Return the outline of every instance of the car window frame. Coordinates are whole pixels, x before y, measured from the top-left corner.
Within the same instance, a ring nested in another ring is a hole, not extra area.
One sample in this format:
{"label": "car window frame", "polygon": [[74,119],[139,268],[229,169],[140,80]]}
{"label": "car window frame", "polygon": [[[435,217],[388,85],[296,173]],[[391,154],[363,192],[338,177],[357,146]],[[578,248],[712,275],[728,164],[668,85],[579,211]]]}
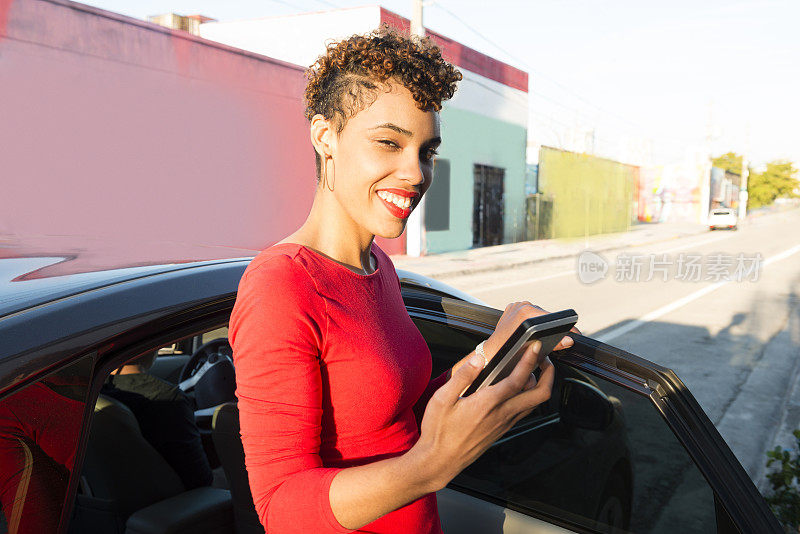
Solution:
{"label": "car window frame", "polygon": [[[105,353],[95,359],[86,404],[86,409],[75,461],[75,469],[71,475],[65,504],[58,532],[63,533],[68,531],[75,503],[90,433],[95,404],[100,395],[101,389],[111,372],[136,356],[175,340],[191,338],[202,333],[228,324],[233,302],[230,302],[230,309],[216,309],[208,315],[198,316],[188,311],[159,322],[165,322],[171,326],[156,332],[151,331],[154,325],[143,326],[128,333],[131,339],[128,343]],[[189,313],[193,316],[190,322],[182,322],[180,317]],[[136,335],[137,331],[141,331],[139,336]]]}
{"label": "car window frame", "polygon": [[[718,527],[718,532],[783,532],[776,518],[736,457],[686,386],[673,371],[636,355],[586,336],[571,333],[574,343],[572,347],[558,352],[556,356],[561,362],[580,370],[607,380],[648,397],[707,482],[714,495]],[[438,295],[415,288],[403,288],[402,293],[410,317],[443,322],[455,328],[471,330],[489,335],[502,314],[500,310]],[[536,517],[566,528],[582,531],[580,526],[551,517]],[[509,508],[516,509],[511,503],[503,503]],[[517,510],[529,515],[531,510]]]}

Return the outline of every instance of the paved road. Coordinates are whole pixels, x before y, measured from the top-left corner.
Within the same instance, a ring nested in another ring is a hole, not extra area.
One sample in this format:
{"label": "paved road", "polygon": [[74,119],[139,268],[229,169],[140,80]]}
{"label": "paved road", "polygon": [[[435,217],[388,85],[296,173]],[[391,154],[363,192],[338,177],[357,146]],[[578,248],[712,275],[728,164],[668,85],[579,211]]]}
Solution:
{"label": "paved road", "polygon": [[[789,394],[797,375],[800,350],[800,236],[800,213],[796,210],[747,221],[738,231],[716,231],[669,241],[619,250],[603,255],[609,266],[605,278],[590,285],[579,280],[576,258],[547,261],[523,268],[446,278],[442,280],[468,292],[501,309],[510,301],[528,300],[550,310],[574,308],[581,316],[577,326],[588,335],[674,369],[688,386],[755,481],[763,480],[764,450],[771,445],[785,416]],[[756,264],[759,272],[742,275],[742,281],[726,281],[712,269],[734,273],[740,253],[745,269]],[[686,263],[693,256],[700,259],[700,281],[693,281],[685,263],[682,281],[676,267],[681,256]],[[648,281],[650,254],[667,265],[666,282],[660,272]],[[620,268],[627,262],[642,262],[637,282],[634,271]],[[719,268],[720,261],[733,261],[726,269]],[[629,279],[616,279],[627,274]]]}

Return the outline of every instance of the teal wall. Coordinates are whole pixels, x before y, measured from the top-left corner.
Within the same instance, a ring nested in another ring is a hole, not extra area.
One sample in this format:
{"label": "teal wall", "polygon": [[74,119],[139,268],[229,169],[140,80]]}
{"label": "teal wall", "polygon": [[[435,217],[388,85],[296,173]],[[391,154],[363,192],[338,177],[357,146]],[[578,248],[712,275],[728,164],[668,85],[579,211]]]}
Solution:
{"label": "teal wall", "polygon": [[426,245],[428,254],[467,249],[472,248],[473,178],[473,164],[483,164],[505,169],[504,194],[504,244],[525,239],[525,165],[527,134],[526,128],[460,109],[445,107],[441,113],[441,127],[443,140],[438,157],[449,160],[451,165],[450,186],[450,230],[426,232]]}

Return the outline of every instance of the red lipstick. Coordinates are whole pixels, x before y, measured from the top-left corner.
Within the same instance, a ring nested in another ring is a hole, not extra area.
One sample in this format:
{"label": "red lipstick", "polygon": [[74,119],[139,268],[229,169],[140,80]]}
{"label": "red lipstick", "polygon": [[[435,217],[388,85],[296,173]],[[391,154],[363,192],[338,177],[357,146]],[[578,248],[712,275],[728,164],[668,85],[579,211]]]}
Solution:
{"label": "red lipstick", "polygon": [[395,194],[402,197],[411,199],[411,203],[408,208],[401,208],[392,203],[382,198],[378,195],[378,197],[390,213],[396,217],[401,219],[405,219],[408,217],[415,206],[419,197],[419,193],[396,188],[379,189],[379,191],[384,191]]}
{"label": "red lipstick", "polygon": [[388,188],[384,189],[381,189],[377,191],[384,191],[396,194],[405,197],[415,199],[420,196],[418,192],[395,188]]}

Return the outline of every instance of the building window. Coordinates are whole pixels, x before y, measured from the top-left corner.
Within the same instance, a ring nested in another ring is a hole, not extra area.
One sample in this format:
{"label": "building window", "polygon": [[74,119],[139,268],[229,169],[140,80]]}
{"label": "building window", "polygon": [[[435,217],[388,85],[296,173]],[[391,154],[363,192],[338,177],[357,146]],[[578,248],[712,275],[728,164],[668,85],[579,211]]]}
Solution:
{"label": "building window", "polygon": [[425,229],[428,231],[434,231],[449,230],[450,210],[450,164],[449,160],[441,159],[436,159],[434,166],[434,177],[432,185],[426,194],[425,207]]}

